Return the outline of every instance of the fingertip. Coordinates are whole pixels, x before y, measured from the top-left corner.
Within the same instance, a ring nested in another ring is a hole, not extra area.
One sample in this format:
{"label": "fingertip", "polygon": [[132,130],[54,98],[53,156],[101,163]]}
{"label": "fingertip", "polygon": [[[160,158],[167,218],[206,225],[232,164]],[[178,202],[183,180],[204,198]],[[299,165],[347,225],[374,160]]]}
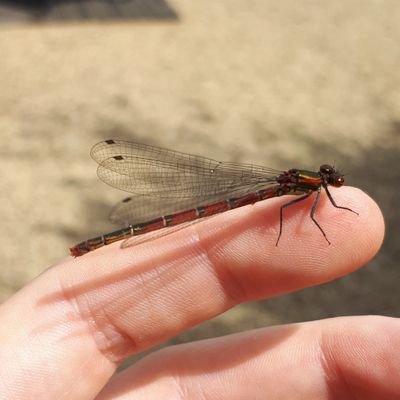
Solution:
{"label": "fingertip", "polygon": [[[315,218],[331,243],[329,244],[309,215],[316,197],[312,196],[304,201],[285,208],[283,216],[283,230],[278,246],[276,246],[280,223],[279,210],[282,205],[291,201],[289,196],[258,203],[252,208],[237,211],[235,215],[221,216],[219,225],[212,221],[201,226],[203,234],[202,246],[206,251],[214,266],[220,270],[228,269],[251,300],[268,295],[277,295],[297,288],[323,283],[347,274],[361,267],[374,257],[382,244],[384,233],[384,224],[382,214],[375,201],[362,191],[351,187],[344,187],[339,189],[332,189],[331,193],[337,206],[349,208],[355,212],[335,207],[324,194],[321,198],[316,209]],[[208,225],[215,225],[215,230]]]}
{"label": "fingertip", "polygon": [[334,228],[335,242],[340,246],[341,254],[348,254],[353,261],[355,267],[363,265],[372,259],[380,249],[384,238],[385,227],[383,215],[378,205],[370,196],[360,189],[353,187],[346,187],[337,192],[337,199],[343,204],[351,208],[355,213],[336,214]]}

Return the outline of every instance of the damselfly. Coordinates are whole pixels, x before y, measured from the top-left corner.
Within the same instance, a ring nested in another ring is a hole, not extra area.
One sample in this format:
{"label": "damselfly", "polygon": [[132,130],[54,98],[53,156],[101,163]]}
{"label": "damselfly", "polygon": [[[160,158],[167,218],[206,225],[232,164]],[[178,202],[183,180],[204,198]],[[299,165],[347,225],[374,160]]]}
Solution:
{"label": "damselfly", "polygon": [[276,246],[282,234],[283,210],[287,207],[304,200],[316,191],[316,196],[310,211],[310,217],[330,245],[327,236],[315,217],[316,208],[323,188],[334,207],[356,213],[348,207],[337,206],[327,186],[341,187],[344,183],[344,176],[331,165],[322,164],[317,172],[292,168],[286,171],[279,171],[260,166],[230,162],[221,162],[207,158],[152,146],[119,140],[106,140],[95,145],[91,151],[91,155],[98,164],[98,177],[113,187],[136,194],[125,199],[113,209],[110,218],[112,222],[118,223],[127,227],[79,243],[70,249],[71,255],[79,256],[103,246],[123,239],[202,218],[267,199],[284,195],[295,195],[300,196],[280,207],[280,227]]}

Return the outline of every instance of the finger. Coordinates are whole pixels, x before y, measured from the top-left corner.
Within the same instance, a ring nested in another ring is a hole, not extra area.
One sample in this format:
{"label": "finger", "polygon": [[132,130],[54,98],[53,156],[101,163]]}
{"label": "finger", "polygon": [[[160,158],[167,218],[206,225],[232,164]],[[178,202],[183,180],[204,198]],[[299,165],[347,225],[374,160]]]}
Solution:
{"label": "finger", "polygon": [[[223,312],[238,303],[287,292],[335,278],[356,269],[373,257],[382,242],[383,222],[379,209],[371,199],[357,189],[343,188],[333,193],[337,203],[357,210],[360,215],[336,209],[323,199],[317,210],[318,220],[329,236],[333,245],[329,246],[309,218],[310,201],[285,209],[283,238],[279,246],[275,246],[279,225],[279,208],[285,198],[263,202],[227,213],[158,240],[135,247],[121,249],[119,243],[105,247],[79,258],[66,260],[63,264],[45,273],[0,309],[0,336],[5,338],[0,355],[9,372],[16,380],[14,387],[25,391],[38,385],[44,377],[57,383],[51,396],[46,389],[46,396],[54,398],[67,389],[73,398],[93,395],[99,391],[121,360],[130,355],[160,343],[188,328]],[[22,373],[29,364],[31,381]],[[85,379],[76,384],[77,376],[85,375]],[[41,368],[32,372],[32,362]],[[54,380],[56,372],[61,379]]]}
{"label": "finger", "polygon": [[377,317],[347,317],[329,320],[275,327],[172,347],[154,353],[113,378],[97,400],[150,399],[222,399],[236,400],[246,399],[293,400],[310,399],[327,400],[336,399],[395,400],[400,398],[400,321],[391,318]]}

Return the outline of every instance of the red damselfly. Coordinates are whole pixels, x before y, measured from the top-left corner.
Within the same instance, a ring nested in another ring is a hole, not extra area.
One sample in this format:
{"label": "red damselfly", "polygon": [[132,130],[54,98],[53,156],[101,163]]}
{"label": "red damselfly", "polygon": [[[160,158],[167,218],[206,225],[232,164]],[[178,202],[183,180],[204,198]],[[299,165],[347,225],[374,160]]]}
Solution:
{"label": "red damselfly", "polygon": [[316,191],[316,196],[310,211],[310,217],[330,245],[327,236],[315,217],[316,208],[323,188],[334,207],[356,213],[348,207],[337,206],[327,186],[340,187],[344,185],[344,176],[331,165],[322,164],[317,172],[292,168],[286,171],[279,171],[260,166],[231,162],[221,162],[207,158],[152,146],[119,140],[106,140],[95,145],[91,151],[91,156],[98,164],[98,177],[113,187],[136,194],[125,199],[112,210],[110,220],[127,227],[79,243],[70,249],[71,255],[79,256],[103,246],[120,240],[188,222],[267,199],[284,195],[295,195],[300,196],[280,207],[280,228],[276,244],[277,246],[282,233],[283,210],[287,207],[304,200]]}

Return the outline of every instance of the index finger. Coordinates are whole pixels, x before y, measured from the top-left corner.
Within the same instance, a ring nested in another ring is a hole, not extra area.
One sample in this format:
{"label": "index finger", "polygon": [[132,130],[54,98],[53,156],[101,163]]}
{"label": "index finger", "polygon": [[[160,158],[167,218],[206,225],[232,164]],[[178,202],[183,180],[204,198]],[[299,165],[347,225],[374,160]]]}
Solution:
{"label": "index finger", "polygon": [[[324,197],[318,207],[316,217],[331,241],[330,247],[308,217],[312,199],[285,210],[283,232],[279,246],[275,245],[279,227],[279,208],[288,198],[275,199],[234,210],[157,240],[134,247],[120,248],[120,243],[115,243],[76,259],[69,259],[41,276],[2,307],[0,311],[0,336],[4,339],[0,357],[8,367],[8,376],[16,377],[16,383],[9,386],[28,391],[45,378],[57,383],[46,389],[47,398],[53,398],[68,390],[71,398],[91,397],[100,391],[120,361],[131,354],[145,350],[194,325],[211,318],[242,302],[284,293],[330,280],[355,270],[374,256],[382,242],[384,225],[380,211],[374,202],[359,190],[347,187],[333,192],[337,204],[355,209],[360,215],[334,208]],[[28,379],[21,365],[29,368]],[[86,377],[77,385],[76,376]]]}

